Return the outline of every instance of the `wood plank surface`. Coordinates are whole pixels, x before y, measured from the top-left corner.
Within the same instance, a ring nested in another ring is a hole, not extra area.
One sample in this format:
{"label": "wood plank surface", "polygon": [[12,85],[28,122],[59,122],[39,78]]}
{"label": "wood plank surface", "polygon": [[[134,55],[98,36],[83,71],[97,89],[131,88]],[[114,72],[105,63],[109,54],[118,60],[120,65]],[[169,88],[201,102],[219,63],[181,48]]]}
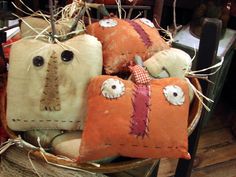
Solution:
{"label": "wood plank surface", "polygon": [[[208,124],[208,125],[203,131],[200,140],[198,148],[197,155],[194,162],[194,169],[192,173],[192,177],[236,177],[236,138],[232,135],[229,124],[228,115],[231,112],[226,109],[222,110],[217,110],[212,119]],[[174,175],[175,169],[177,164],[177,160],[162,159],[160,165],[159,173],[158,177],[169,177]]]}
{"label": "wood plank surface", "polygon": [[193,177],[236,177],[236,160],[231,160],[233,161],[229,161],[222,163],[210,166],[209,167],[198,170],[194,170],[192,176]]}

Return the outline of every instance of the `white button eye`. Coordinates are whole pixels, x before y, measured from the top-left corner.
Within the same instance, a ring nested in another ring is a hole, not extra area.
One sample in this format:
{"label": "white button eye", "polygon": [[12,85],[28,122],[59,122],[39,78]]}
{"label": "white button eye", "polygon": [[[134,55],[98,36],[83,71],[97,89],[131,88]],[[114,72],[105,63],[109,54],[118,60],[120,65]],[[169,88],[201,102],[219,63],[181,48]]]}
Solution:
{"label": "white button eye", "polygon": [[155,27],[153,23],[148,19],[144,18],[140,18],[140,21],[145,24],[152,28],[154,28]]}
{"label": "white button eye", "polygon": [[101,89],[102,95],[107,98],[111,99],[120,97],[124,94],[125,90],[125,86],[124,85],[120,80],[111,78],[103,82]]}
{"label": "white button eye", "polygon": [[110,27],[113,27],[117,25],[117,21],[112,19],[103,19],[99,21],[99,25],[102,27],[108,27],[106,28]]}
{"label": "white button eye", "polygon": [[183,104],[185,100],[185,96],[183,91],[179,86],[173,85],[170,85],[166,86],[163,90],[163,92],[168,102],[174,105],[181,105]]}

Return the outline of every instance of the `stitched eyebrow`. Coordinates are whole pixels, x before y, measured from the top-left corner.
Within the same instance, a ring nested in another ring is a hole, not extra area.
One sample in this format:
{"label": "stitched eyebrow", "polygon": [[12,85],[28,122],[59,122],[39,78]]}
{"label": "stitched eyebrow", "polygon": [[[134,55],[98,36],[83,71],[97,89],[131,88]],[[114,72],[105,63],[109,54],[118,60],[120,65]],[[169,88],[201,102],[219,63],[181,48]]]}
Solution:
{"label": "stitched eyebrow", "polygon": [[170,76],[170,74],[168,70],[164,67],[162,67],[162,70],[166,71],[169,76]]}
{"label": "stitched eyebrow", "polygon": [[149,36],[142,27],[142,26],[135,22],[136,21],[130,20],[126,20],[134,29],[139,35],[146,47],[150,47],[152,44],[152,42]]}
{"label": "stitched eyebrow", "polygon": [[[153,78],[158,79],[161,77],[151,75],[151,74],[147,68],[146,69],[147,71]],[[167,72],[167,73],[169,76],[170,78],[170,74],[168,70],[164,67],[162,67],[162,70]]]}

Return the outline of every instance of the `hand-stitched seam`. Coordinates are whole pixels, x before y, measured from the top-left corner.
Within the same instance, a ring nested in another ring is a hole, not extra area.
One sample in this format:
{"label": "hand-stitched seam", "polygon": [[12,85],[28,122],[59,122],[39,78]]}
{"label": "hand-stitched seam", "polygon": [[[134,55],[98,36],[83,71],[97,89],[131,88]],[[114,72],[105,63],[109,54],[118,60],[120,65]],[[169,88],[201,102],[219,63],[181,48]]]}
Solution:
{"label": "hand-stitched seam", "polygon": [[[134,144],[130,145],[122,144],[124,143],[120,144],[117,145],[121,146],[127,146],[125,147],[130,146],[140,148],[147,148],[151,149],[149,148],[162,149],[178,149],[181,147],[175,146],[162,147],[160,146],[154,146],[140,145]],[[112,146],[114,145],[110,143],[106,143],[103,145],[108,146]]]}
{"label": "hand-stitched seam", "polygon": [[76,121],[68,120],[70,121],[60,120],[28,120],[22,119],[24,120],[20,119],[10,119],[14,122],[38,122],[42,123],[43,122],[48,122],[46,123],[50,122],[54,122],[69,123],[78,123],[82,121]]}
{"label": "hand-stitched seam", "polygon": [[152,41],[151,41],[149,36],[142,27],[142,26],[135,22],[136,21],[130,20],[126,20],[135,30],[139,35],[146,47],[150,47],[152,45]]}
{"label": "hand-stitched seam", "polygon": [[[148,136],[149,130],[149,125],[150,119],[149,121],[150,102],[150,86],[148,85],[135,85],[134,93],[133,96],[132,100],[133,110],[133,114],[131,117],[130,126],[130,130],[131,128],[130,134],[140,136],[143,138],[146,136]],[[146,96],[142,95],[145,90]],[[142,112],[139,111],[142,110]]]}
{"label": "hand-stitched seam", "polygon": [[128,55],[141,54],[147,54],[147,52],[152,53],[155,53],[159,51],[160,50],[154,49],[150,49],[147,51],[146,50],[142,52],[138,51],[134,52],[136,53],[128,51],[122,52],[121,51],[120,55],[126,55],[124,56]]}

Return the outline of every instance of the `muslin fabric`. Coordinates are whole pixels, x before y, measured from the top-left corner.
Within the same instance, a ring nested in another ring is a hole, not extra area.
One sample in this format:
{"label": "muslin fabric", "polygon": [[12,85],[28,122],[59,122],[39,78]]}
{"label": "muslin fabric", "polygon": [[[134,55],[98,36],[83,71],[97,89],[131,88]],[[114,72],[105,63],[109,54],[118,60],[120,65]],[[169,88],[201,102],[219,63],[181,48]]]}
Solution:
{"label": "muslin fabric", "polygon": [[[74,130],[82,129],[86,111],[86,91],[89,80],[93,77],[101,74],[102,70],[102,45],[94,36],[86,35],[79,35],[64,42],[53,44],[39,40],[27,39],[23,39],[19,42],[15,43],[12,47],[10,55],[10,63],[7,90],[7,124],[12,130],[23,131],[37,129],[51,129]],[[74,58],[70,61],[62,61],[62,52]],[[35,66],[34,63],[38,64],[43,66]]]}

